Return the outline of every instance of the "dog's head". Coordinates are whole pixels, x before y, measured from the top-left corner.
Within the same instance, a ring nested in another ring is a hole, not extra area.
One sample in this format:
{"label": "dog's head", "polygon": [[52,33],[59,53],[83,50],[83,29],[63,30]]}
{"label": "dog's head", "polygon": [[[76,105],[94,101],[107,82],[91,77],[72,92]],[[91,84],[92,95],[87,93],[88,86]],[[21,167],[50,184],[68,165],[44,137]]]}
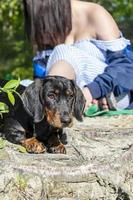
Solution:
{"label": "dog's head", "polygon": [[58,76],[47,76],[45,79],[41,80],[42,79],[37,79],[34,84],[33,84],[26,89],[23,100],[25,108],[34,119],[35,124],[39,122],[44,118],[42,117],[46,116],[47,122],[51,125],[57,128],[70,127],[72,126],[72,120],[74,116],[77,120],[82,121],[82,117],[85,104],[85,99],[80,89],[75,83],[74,81]]}

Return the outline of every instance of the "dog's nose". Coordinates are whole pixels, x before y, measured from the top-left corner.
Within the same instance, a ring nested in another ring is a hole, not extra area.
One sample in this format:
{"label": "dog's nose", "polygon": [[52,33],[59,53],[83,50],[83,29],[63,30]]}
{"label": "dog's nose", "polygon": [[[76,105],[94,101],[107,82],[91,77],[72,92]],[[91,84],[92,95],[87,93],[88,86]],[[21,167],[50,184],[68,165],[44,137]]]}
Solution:
{"label": "dog's nose", "polygon": [[66,126],[70,124],[71,122],[71,118],[67,116],[64,116],[61,120],[62,124],[64,124]]}

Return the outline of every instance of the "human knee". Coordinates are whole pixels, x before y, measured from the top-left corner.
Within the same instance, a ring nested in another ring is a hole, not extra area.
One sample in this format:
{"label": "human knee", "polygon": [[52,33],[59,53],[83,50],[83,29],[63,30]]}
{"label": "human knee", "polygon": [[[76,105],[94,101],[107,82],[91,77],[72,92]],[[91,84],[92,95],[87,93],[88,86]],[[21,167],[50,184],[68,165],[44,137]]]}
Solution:
{"label": "human knee", "polygon": [[55,75],[62,76],[66,78],[75,80],[75,73],[71,65],[64,60],[59,60],[61,61],[58,61],[54,64],[53,64],[48,72],[48,75]]}

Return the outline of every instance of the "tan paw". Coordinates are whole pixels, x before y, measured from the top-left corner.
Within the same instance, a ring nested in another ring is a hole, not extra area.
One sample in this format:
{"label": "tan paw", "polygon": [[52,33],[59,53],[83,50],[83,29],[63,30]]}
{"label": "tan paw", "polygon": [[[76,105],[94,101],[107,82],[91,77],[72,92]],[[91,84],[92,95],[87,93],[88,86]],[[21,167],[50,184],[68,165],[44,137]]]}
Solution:
{"label": "tan paw", "polygon": [[66,154],[66,149],[64,145],[62,144],[59,145],[54,147],[51,147],[50,149],[52,153],[54,153],[59,154],[57,153],[62,154]]}
{"label": "tan paw", "polygon": [[37,153],[35,154],[44,153],[46,150],[45,146],[34,137],[32,138],[26,139],[22,141],[21,142],[22,146],[24,146],[26,148],[27,152],[32,153]]}

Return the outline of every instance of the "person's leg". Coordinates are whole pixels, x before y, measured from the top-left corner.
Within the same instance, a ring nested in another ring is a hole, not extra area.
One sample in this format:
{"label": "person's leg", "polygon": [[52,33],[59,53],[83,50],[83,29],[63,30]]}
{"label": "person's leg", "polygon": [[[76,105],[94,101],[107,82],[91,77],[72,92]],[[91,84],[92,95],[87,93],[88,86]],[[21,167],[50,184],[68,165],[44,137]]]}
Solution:
{"label": "person's leg", "polygon": [[65,77],[66,78],[75,80],[75,74],[74,70],[71,65],[67,62],[62,60],[63,61],[59,61],[52,65],[48,73],[48,75],[52,75],[52,76],[56,75]]}

